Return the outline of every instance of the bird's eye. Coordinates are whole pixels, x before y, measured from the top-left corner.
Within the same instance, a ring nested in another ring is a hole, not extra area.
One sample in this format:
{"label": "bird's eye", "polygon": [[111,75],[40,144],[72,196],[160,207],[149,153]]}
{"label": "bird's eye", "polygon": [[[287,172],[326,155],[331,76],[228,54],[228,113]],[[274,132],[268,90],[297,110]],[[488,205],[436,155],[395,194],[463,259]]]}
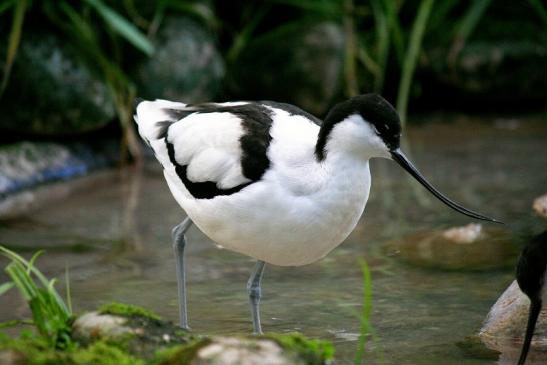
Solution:
{"label": "bird's eye", "polygon": [[379,136],[380,136],[380,133],[375,125],[372,125],[372,127],[375,133]]}

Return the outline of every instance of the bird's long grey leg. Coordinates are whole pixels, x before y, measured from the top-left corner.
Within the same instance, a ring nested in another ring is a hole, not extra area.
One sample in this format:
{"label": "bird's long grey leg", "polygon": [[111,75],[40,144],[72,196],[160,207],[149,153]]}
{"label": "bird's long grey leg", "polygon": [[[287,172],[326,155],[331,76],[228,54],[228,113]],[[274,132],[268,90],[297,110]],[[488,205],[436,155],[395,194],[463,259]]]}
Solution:
{"label": "bird's long grey leg", "polygon": [[172,233],[175,256],[177,276],[178,295],[179,303],[179,311],[180,327],[189,330],[187,314],[186,289],[186,283],[184,250],[186,245],[185,234],[188,229],[192,224],[192,221],[187,216],[180,224],[173,228]]}
{"label": "bird's long grey leg", "polygon": [[247,286],[251,308],[254,332],[256,334],[262,334],[260,319],[259,306],[261,295],[261,282],[265,266],[265,262],[259,260],[256,264],[254,269],[248,281]]}

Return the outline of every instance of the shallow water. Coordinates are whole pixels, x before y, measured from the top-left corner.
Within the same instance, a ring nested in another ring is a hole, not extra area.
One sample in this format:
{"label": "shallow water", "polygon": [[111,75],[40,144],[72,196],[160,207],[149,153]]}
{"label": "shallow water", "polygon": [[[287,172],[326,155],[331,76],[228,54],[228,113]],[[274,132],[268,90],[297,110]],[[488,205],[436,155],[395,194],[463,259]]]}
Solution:
{"label": "shallow water", "polygon": [[[309,336],[335,341],[337,364],[351,364],[357,344],[359,321],[356,316],[362,302],[362,276],[357,259],[366,258],[373,277],[373,304],[372,321],[376,336],[366,344],[365,363],[404,364],[491,364],[459,349],[457,343],[478,330],[489,308],[513,278],[512,268],[481,271],[446,271],[416,267],[404,263],[384,243],[421,229],[432,230],[470,223],[469,219],[456,213],[429,197],[425,190],[410,181],[396,164],[388,161],[373,161],[371,197],[359,225],[344,244],[318,263],[298,268],[267,267],[263,283],[262,320],[265,331],[300,331]],[[145,306],[172,320],[177,320],[175,265],[170,242],[170,230],[185,216],[172,198],[155,163],[150,163],[144,169],[104,172],[90,178],[68,197],[15,219],[0,221],[0,241],[21,252],[50,248],[37,264],[50,276],[62,277],[66,266],[69,270],[73,302],[76,311],[84,311],[113,300]],[[537,231],[547,228],[547,223],[531,214],[531,203],[536,196],[547,193],[547,126],[537,118],[510,119],[449,117],[449,124],[435,125],[426,122],[444,116],[424,116],[425,124],[410,129],[408,134],[412,160],[432,183],[449,196],[471,208],[509,223],[511,229]],[[218,248],[194,227],[190,229],[187,256],[190,325],[196,333],[220,334],[250,333],[251,325],[245,287],[247,278],[254,264],[251,259]],[[13,292],[0,299],[0,320],[28,317],[26,304]]]}

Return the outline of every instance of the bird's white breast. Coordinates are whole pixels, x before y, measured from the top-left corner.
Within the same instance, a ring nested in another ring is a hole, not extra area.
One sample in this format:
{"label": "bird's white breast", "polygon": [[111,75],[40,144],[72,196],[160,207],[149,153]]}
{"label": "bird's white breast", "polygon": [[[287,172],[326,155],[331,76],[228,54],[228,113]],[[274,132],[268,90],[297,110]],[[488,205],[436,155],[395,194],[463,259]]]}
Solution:
{"label": "bird's white breast", "polygon": [[287,266],[308,264],[321,258],[342,242],[352,231],[363,211],[369,194],[370,176],[368,161],[355,159],[345,154],[332,153],[326,160],[320,163],[315,159],[314,149],[319,127],[305,118],[288,114],[275,108],[275,114],[270,132],[272,140],[267,153],[272,164],[260,180],[231,195],[218,196],[213,199],[192,199],[172,169],[166,168],[165,175],[173,195],[197,226],[213,240],[225,248],[277,265]]}

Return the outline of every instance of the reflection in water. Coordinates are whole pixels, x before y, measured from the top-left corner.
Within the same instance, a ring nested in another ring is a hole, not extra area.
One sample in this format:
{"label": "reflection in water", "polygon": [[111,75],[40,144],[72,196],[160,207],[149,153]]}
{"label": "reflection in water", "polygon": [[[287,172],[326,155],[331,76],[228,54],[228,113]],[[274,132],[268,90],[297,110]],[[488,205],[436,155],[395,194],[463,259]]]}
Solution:
{"label": "reflection in water", "polygon": [[[344,244],[318,263],[298,268],[268,267],[264,279],[262,310],[264,331],[284,332],[298,330],[307,335],[331,340],[336,343],[338,364],[352,364],[360,322],[354,313],[359,312],[362,298],[362,278],[357,258],[366,257],[373,277],[373,310],[371,318],[378,339],[368,343],[365,355],[366,363],[376,363],[382,356],[385,364],[491,364],[492,360],[462,350],[457,344],[470,335],[477,333],[489,308],[513,278],[513,270],[504,268],[479,271],[445,270],[404,263],[396,251],[385,248],[385,243],[421,231],[430,231],[468,224],[470,220],[454,212],[435,200],[425,206],[419,205],[405,173],[390,161],[372,161],[373,184],[370,199],[360,223]],[[101,303],[116,300],[145,306],[177,321],[175,265],[171,245],[170,230],[185,217],[171,196],[158,167],[153,162],[142,169],[111,173],[109,178],[25,216],[25,226],[22,219],[0,223],[0,239],[15,248],[58,247],[45,255],[38,263],[48,275],[61,277],[66,263],[69,267],[76,311],[94,308]],[[473,120],[473,124],[432,125],[410,128],[408,133],[415,163],[432,183],[457,201],[516,226],[538,232],[545,223],[531,214],[531,202],[547,189],[545,162],[547,129],[541,123],[522,123],[518,129],[511,131],[497,129],[492,125]],[[196,333],[248,333],[252,330],[245,288],[245,283],[254,265],[252,259],[219,249],[194,227],[189,230],[187,259],[190,325]],[[14,318],[13,304],[22,307],[14,292],[0,301],[0,321]],[[95,248],[78,253],[70,248],[82,242]],[[494,246],[485,245],[485,250],[494,251]],[[14,314],[25,317],[24,310]]]}

